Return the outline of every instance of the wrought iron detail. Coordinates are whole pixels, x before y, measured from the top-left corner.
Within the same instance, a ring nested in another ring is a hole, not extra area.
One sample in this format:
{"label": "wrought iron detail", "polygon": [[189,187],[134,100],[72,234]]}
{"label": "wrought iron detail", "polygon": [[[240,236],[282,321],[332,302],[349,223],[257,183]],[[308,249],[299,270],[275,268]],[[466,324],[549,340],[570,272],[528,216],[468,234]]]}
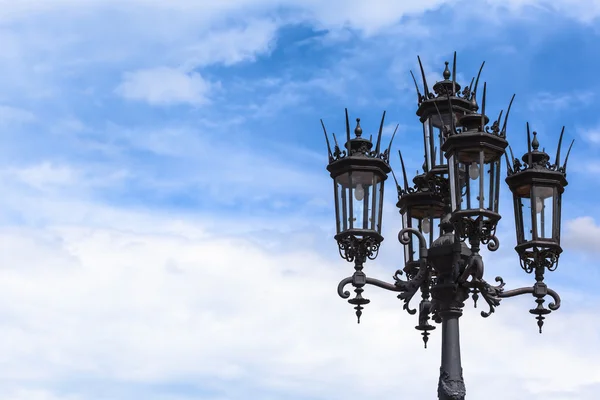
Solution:
{"label": "wrought iron detail", "polygon": [[374,260],[377,256],[379,251],[380,243],[377,238],[368,236],[366,237],[360,238],[353,235],[349,235],[342,238],[338,239],[338,245],[340,256],[348,262],[353,262],[357,260],[363,263],[368,259]]}

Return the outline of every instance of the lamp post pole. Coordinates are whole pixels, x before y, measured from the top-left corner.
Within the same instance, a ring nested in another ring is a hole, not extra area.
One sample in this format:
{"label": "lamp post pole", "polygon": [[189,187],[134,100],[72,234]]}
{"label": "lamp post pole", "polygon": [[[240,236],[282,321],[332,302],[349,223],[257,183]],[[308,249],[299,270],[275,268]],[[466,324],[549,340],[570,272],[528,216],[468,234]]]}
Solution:
{"label": "lamp post pole", "polygon": [[[342,148],[333,134],[333,149],[324,125],[329,161],[327,168],[334,182],[334,200],[336,215],[336,239],[341,257],[355,265],[353,275],[343,279],[338,286],[338,294],[353,305],[359,324],[365,305],[370,302],[363,294],[368,284],[398,293],[397,297],[404,302],[403,307],[411,316],[419,312],[417,330],[421,331],[426,348],[430,333],[435,327],[430,320],[442,325],[442,351],[438,395],[440,400],[463,400],[466,395],[461,363],[459,322],[466,300],[472,298],[476,307],[479,297],[486,302],[489,310],[480,312],[483,317],[489,317],[504,298],[525,294],[532,294],[538,306],[528,311],[536,316],[540,334],[546,314],[560,307],[560,296],[544,284],[544,272],[556,270],[561,251],[560,240],[561,199],[566,185],[566,167],[571,146],[564,161],[560,166],[560,152],[564,129],[561,133],[554,164],[544,151],[540,151],[536,132],[531,133],[527,124],[527,152],[521,159],[515,158],[506,140],[506,126],[514,95],[503,122],[501,113],[492,125],[485,114],[486,86],[484,82],[481,109],[477,101],[477,91],[482,65],[476,78],[464,90],[456,81],[456,52],[451,73],[447,61],[442,81],[436,83],[430,93],[419,57],[424,95],[413,76],[418,98],[418,115],[423,126],[424,159],[423,172],[414,177],[410,186],[401,152],[402,184],[398,182],[390,164],[391,145],[396,132],[386,149],[381,148],[381,139],[385,116],[384,112],[375,143],[363,137],[359,118],[351,139],[349,117],[346,109],[346,141]],[[484,281],[484,263],[479,251],[482,243],[492,252],[500,248],[495,232],[501,216],[498,212],[501,167],[503,155],[507,166],[506,181],[513,195],[517,250],[523,271],[536,274],[534,286],[505,291],[503,279],[496,276],[497,286]],[[384,184],[391,171],[398,191],[398,206],[404,227],[397,236],[405,251],[404,268],[393,275],[394,282],[390,283],[368,276],[364,271],[365,261],[376,258],[383,238],[381,232]],[[418,309],[411,309],[410,302],[418,291],[422,294]],[[354,288],[354,297],[345,289],[348,284]],[[547,294],[554,300],[545,307]],[[510,161],[505,150],[510,149]]]}

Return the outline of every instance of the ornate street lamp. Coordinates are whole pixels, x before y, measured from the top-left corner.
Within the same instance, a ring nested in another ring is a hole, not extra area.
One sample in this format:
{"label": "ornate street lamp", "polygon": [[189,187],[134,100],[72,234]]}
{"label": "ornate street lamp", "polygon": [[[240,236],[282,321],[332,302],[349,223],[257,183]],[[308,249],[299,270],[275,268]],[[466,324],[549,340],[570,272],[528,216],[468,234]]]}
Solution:
{"label": "ornate street lamp", "polygon": [[359,117],[354,131],[355,137],[351,139],[348,113],[346,109],[346,143],[341,151],[334,133],[334,148],[332,152],[325,126],[321,120],[327,143],[329,160],[327,168],[334,181],[334,192],[336,219],[336,232],[335,239],[337,240],[341,257],[350,262],[355,262],[355,273],[351,279],[357,296],[349,301],[354,305],[359,322],[364,304],[368,304],[369,300],[361,297],[366,276],[362,270],[366,258],[375,259],[382,239],[381,231],[384,183],[391,169],[389,165],[389,154],[393,136],[387,149],[381,153],[381,140],[385,115],[385,111],[382,117],[375,149],[371,140],[363,138]]}
{"label": "ornate street lamp", "polygon": [[[483,90],[481,113],[476,98],[476,89],[481,67],[475,82],[461,90],[456,80],[456,53],[451,74],[447,63],[443,74],[444,80],[433,85],[435,94],[429,92],[422,65],[419,58],[425,95],[421,94],[417,84],[418,114],[423,125],[424,157],[423,173],[414,177],[410,186],[401,153],[402,185],[395,179],[398,193],[397,206],[402,216],[403,228],[397,237],[405,247],[405,266],[393,275],[394,283],[388,283],[365,275],[363,268],[367,258],[374,259],[382,242],[381,225],[384,183],[391,169],[389,165],[390,144],[387,150],[381,152],[382,119],[374,151],[372,140],[363,139],[359,119],[355,131],[355,138],[351,139],[347,112],[345,150],[341,150],[334,135],[335,146],[333,152],[326,132],[329,160],[327,168],[333,178],[336,219],[336,238],[342,258],[355,263],[353,275],[342,280],[338,286],[338,294],[354,305],[359,323],[363,308],[370,301],[362,297],[364,285],[371,284],[397,293],[409,314],[417,314],[409,305],[417,291],[421,292],[417,330],[422,332],[425,348],[431,330],[435,329],[430,320],[442,324],[442,356],[438,389],[438,399],[462,400],[466,397],[460,357],[459,322],[466,300],[471,296],[475,303],[482,296],[490,310],[480,312],[483,317],[491,316],[502,299],[523,294],[532,294],[537,304],[530,312],[536,316],[541,334],[544,316],[560,306],[560,296],[543,282],[545,270],[554,271],[560,254],[560,224],[561,198],[566,184],[566,166],[570,147],[563,165],[559,166],[563,131],[560,137],[555,163],[550,164],[548,155],[539,149],[536,132],[532,139],[527,125],[528,151],[521,160],[506,155],[506,127],[513,96],[503,122],[501,112],[497,120],[488,126],[489,118],[485,115],[486,83]],[[505,291],[502,278],[496,277],[497,287],[484,281],[484,263],[479,251],[481,244],[486,244],[490,252],[500,248],[495,233],[500,217],[498,205],[500,188],[501,159],[504,154],[507,162],[508,174],[506,181],[513,195],[517,240],[516,250],[524,270],[529,273],[536,271],[534,286]],[[344,289],[349,283],[355,288],[353,299]],[[550,295],[554,301],[544,307],[545,295]]]}

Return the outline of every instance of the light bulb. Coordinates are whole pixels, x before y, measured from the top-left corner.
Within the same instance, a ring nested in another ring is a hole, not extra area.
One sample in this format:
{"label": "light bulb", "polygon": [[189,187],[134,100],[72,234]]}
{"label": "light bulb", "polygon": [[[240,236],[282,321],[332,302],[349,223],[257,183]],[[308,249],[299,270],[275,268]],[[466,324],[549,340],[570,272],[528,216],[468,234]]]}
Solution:
{"label": "light bulb", "polygon": [[424,218],[421,225],[422,231],[423,233],[428,234],[430,233],[430,229],[431,225],[430,220],[429,218]]}
{"label": "light bulb", "polygon": [[358,201],[362,201],[364,197],[364,189],[362,185],[360,184],[358,184],[354,192],[355,199]]}
{"label": "light bulb", "polygon": [[469,176],[472,180],[476,180],[479,176],[479,167],[477,162],[472,162],[470,166],[469,167]]}
{"label": "light bulb", "polygon": [[543,200],[541,198],[537,197],[536,199],[535,206],[536,210],[535,210],[537,214],[541,213],[542,210],[544,205],[543,202]]}

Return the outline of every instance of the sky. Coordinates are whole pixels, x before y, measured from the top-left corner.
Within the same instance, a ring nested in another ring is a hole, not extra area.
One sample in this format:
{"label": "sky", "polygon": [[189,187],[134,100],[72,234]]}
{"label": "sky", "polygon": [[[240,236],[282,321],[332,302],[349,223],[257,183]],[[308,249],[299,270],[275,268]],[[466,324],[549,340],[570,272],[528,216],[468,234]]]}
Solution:
{"label": "sky", "polygon": [[[352,307],[336,295],[337,282],[352,274],[352,266],[337,255],[331,180],[326,170],[327,151],[319,120],[323,119],[329,131],[343,135],[345,106],[353,118],[360,117],[365,136],[376,132],[382,112],[387,111],[385,142],[399,123],[392,153],[402,150],[410,175],[423,165],[421,127],[416,114],[417,98],[409,71],[418,69],[417,54],[422,58],[430,85],[442,78],[443,65],[457,52],[457,80],[465,86],[485,60],[482,78],[487,84],[489,115],[495,117],[516,93],[506,134],[516,155],[526,151],[526,121],[536,130],[542,147],[553,155],[563,125],[566,143],[575,140],[567,171],[569,184],[563,197],[562,254],[559,269],[546,275],[546,283],[561,294],[563,305],[547,317],[542,336],[528,310],[536,305],[532,296],[505,299],[487,320],[468,302],[460,325],[464,374],[469,399],[593,400],[600,389],[599,279],[600,221],[596,221],[600,180],[600,118],[594,107],[600,99],[600,0],[424,0],[420,1],[294,0],[153,1],[149,0],[0,0],[0,398],[7,400],[305,400],[435,398],[440,362],[440,328],[433,331],[426,350],[415,327],[417,318],[406,314],[395,294],[370,286],[363,294],[370,299],[358,326]],[[493,254],[484,252],[487,281],[503,275],[508,289],[531,285],[535,280],[519,268],[509,188],[502,182],[498,234],[502,247]],[[388,281],[403,262],[403,250],[396,237],[401,225],[393,185],[387,182],[383,221],[384,240],[379,257],[365,266],[366,275]],[[399,172],[399,159],[392,157],[392,167]]]}

